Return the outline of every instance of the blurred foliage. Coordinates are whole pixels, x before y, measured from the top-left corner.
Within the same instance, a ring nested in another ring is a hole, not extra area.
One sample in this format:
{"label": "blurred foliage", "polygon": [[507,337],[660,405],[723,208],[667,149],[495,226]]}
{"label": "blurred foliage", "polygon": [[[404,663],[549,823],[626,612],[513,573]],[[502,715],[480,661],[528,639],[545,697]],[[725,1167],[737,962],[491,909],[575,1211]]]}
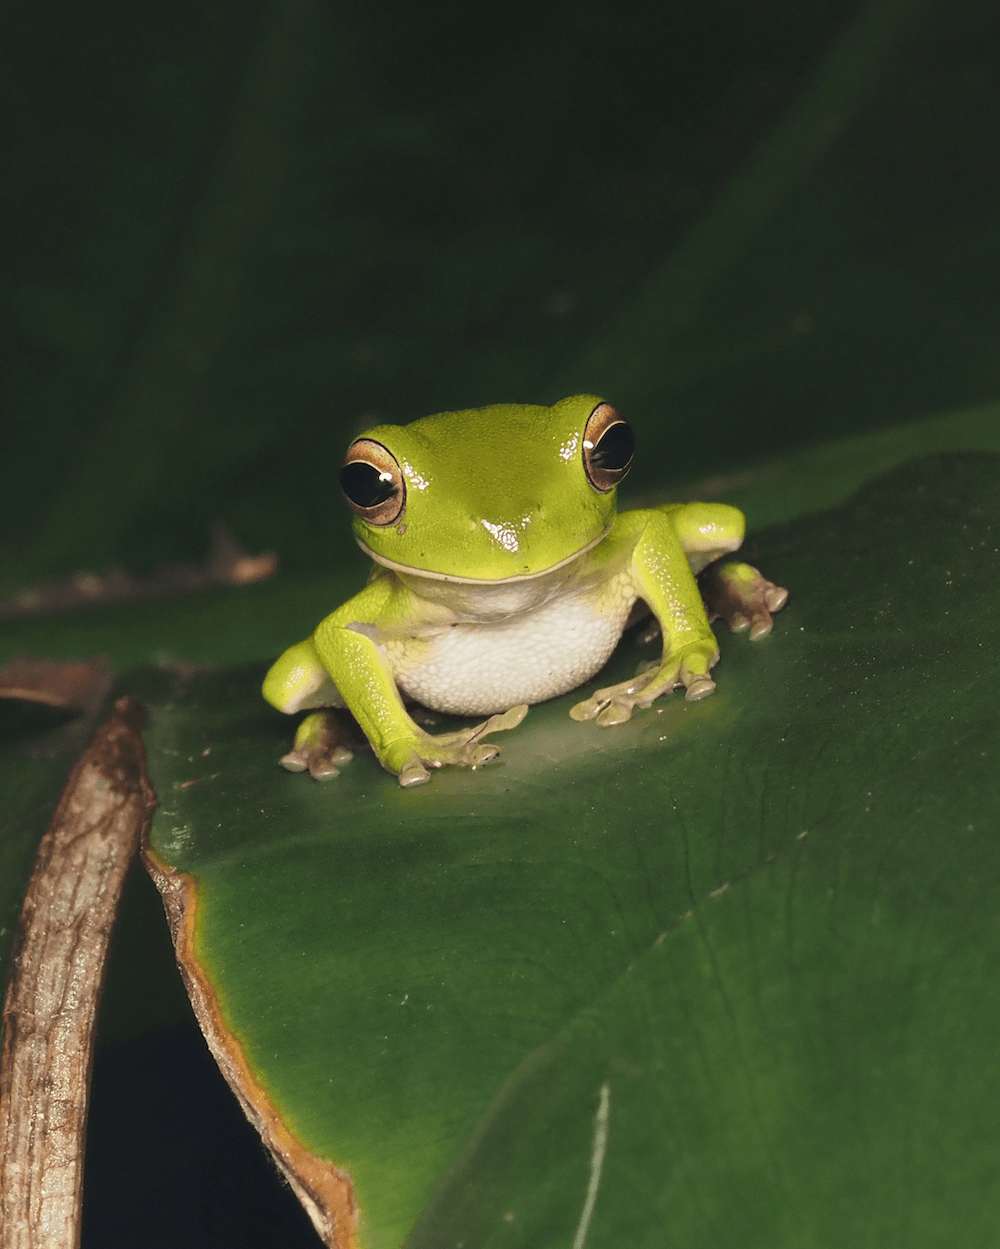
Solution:
{"label": "blurred foliage", "polygon": [[52,4],[7,6],[0,20],[7,172],[0,253],[8,366],[2,379],[6,453],[0,462],[0,583],[121,561],[137,571],[201,553],[216,518],[300,568],[327,567],[341,531],[334,475],[347,437],[363,423],[507,399],[550,400],[572,390],[604,388],[634,419],[645,455],[634,476],[638,491],[834,435],[995,397],[996,162],[991,157],[1000,107],[991,83],[998,14],[982,0],[927,7],[912,0],[713,3],[697,6],[531,3],[475,14],[455,2],[384,9],[307,0],[172,2],[150,12],[117,2],[92,11]]}

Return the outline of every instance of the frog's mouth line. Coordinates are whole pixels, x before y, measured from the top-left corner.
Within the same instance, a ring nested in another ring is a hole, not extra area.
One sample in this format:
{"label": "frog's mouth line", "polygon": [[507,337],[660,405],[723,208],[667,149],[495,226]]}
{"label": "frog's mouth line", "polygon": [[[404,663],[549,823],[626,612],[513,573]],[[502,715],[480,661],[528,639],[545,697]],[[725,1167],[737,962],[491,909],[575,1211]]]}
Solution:
{"label": "frog's mouth line", "polygon": [[393,561],[373,551],[359,538],[355,538],[362,551],[377,563],[393,571],[434,580],[465,585],[496,586],[532,581],[549,575],[567,566],[596,547],[611,532],[612,526],[608,525],[602,532],[580,549],[556,563],[536,572],[495,579],[465,577],[452,574],[446,574],[410,566]]}

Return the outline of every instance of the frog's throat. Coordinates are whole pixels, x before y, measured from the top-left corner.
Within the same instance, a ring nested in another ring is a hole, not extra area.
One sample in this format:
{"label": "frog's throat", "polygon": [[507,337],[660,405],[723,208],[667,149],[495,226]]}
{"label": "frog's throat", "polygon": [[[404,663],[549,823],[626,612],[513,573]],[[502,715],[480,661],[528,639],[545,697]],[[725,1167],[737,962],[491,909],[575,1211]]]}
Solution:
{"label": "frog's throat", "polygon": [[602,532],[580,549],[556,563],[536,572],[501,578],[474,578],[442,573],[414,567],[393,561],[373,551],[359,538],[355,538],[362,551],[377,563],[393,571],[419,577],[445,582],[468,585],[493,586],[526,582],[545,577],[565,567],[586,554],[602,542],[611,531],[612,526],[608,525]]}

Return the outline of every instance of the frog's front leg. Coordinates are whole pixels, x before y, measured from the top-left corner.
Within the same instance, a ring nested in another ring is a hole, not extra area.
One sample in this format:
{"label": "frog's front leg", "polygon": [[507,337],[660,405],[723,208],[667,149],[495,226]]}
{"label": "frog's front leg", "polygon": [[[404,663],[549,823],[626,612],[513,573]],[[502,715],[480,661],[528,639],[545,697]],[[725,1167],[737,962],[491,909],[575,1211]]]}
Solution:
{"label": "frog's front leg", "polygon": [[[403,787],[426,783],[430,775],[428,769],[450,765],[478,767],[499,755],[499,746],[482,741],[487,735],[516,727],[527,713],[527,705],[515,707],[480,724],[448,734],[433,735],[420,728],[405,711],[394,680],[379,649],[366,634],[325,622],[313,637],[285,651],[269,672],[262,691],[269,702],[286,713],[317,707],[348,707],[360,724],[384,768],[396,774]],[[317,781],[334,777],[353,754],[345,745],[339,721],[327,711],[319,711],[299,723],[293,748],[280,761],[289,771],[307,771]]]}
{"label": "frog's front leg", "polygon": [[672,648],[666,661],[639,674],[631,680],[598,690],[589,698],[575,705],[570,711],[571,718],[580,721],[594,719],[599,727],[611,727],[629,720],[635,707],[648,708],[657,698],[679,686],[685,687],[687,701],[697,701],[712,694],[716,687],[709,673],[719,658],[714,636],[710,642],[699,639],[678,648]]}
{"label": "frog's front leg", "polygon": [[717,643],[706,616],[698,586],[671,515],[677,509],[655,509],[622,514],[617,523],[624,531],[633,530],[636,536],[631,572],[635,592],[652,608],[664,639],[660,662],[626,682],[599,690],[569,712],[576,721],[594,719],[600,727],[610,727],[630,719],[634,707],[648,708],[655,699],[679,686],[685,687],[687,700],[694,701],[710,695],[716,687],[710,673],[718,658]]}
{"label": "frog's front leg", "polygon": [[437,736],[427,733],[408,716],[386,656],[370,634],[377,631],[365,624],[341,624],[342,611],[323,621],[314,634],[315,649],[334,686],[366,735],[383,767],[396,775],[403,787],[425,783],[430,777],[428,769],[446,766],[480,767],[500,754],[499,746],[481,740],[488,735],[518,726],[529,708],[522,704],[472,727]]}
{"label": "frog's front leg", "polygon": [[499,756],[500,747],[494,743],[482,743],[484,737],[495,732],[513,729],[522,722],[529,709],[525,703],[490,717],[479,725],[445,734],[430,735],[406,716],[411,732],[385,746],[384,753],[376,751],[384,768],[397,774],[400,786],[408,787],[425,783],[431,778],[428,769],[452,765],[476,768]]}
{"label": "frog's front leg", "polygon": [[[269,670],[263,686],[264,697],[276,708],[288,714],[311,708],[344,707],[343,701],[324,667],[311,638],[286,650]],[[339,768],[351,760],[353,753],[348,747],[341,722],[328,711],[318,711],[301,721],[297,729],[293,747],[280,761],[287,770],[295,772],[308,771],[315,780],[325,780],[339,775]]]}

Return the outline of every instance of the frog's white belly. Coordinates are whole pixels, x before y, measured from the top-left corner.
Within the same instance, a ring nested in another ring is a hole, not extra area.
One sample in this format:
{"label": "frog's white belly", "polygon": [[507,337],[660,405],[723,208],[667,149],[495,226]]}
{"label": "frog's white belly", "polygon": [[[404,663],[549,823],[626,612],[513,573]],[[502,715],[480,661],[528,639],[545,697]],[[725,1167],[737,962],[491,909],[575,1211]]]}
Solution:
{"label": "frog's white belly", "polygon": [[605,597],[599,610],[591,593],[574,597],[562,596],[502,622],[453,624],[414,639],[384,642],[383,647],[401,691],[432,709],[454,714],[484,715],[502,711],[521,703],[535,703],[562,694],[584,683],[605,664],[622,634],[635,594],[623,594],[610,604]]}

